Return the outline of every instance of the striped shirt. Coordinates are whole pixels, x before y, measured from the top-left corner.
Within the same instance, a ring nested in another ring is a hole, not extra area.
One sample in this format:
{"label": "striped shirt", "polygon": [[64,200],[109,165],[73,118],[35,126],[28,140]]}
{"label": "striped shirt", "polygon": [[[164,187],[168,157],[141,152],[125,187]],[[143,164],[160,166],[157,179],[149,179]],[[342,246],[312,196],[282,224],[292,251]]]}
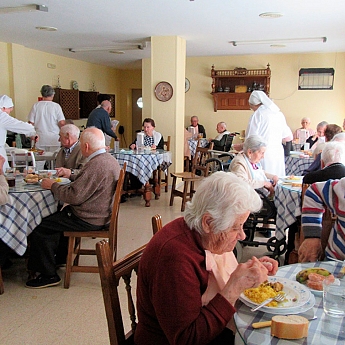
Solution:
{"label": "striped shirt", "polygon": [[345,259],[345,178],[338,180],[329,180],[325,182],[318,182],[311,185],[307,190],[304,197],[302,212],[302,226],[305,237],[316,237],[320,239],[322,227],[322,217],[327,207],[333,214],[337,215],[337,218],[331,230],[326,250],[326,257],[331,257],[343,260]]}

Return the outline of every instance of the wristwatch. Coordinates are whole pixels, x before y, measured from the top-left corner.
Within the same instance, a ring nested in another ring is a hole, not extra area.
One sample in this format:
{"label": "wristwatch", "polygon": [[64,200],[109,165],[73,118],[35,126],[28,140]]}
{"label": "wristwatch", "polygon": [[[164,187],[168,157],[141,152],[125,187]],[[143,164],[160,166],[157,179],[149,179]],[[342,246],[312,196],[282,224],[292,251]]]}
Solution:
{"label": "wristwatch", "polygon": [[71,171],[71,175],[74,175],[75,173],[74,169],[70,169]]}

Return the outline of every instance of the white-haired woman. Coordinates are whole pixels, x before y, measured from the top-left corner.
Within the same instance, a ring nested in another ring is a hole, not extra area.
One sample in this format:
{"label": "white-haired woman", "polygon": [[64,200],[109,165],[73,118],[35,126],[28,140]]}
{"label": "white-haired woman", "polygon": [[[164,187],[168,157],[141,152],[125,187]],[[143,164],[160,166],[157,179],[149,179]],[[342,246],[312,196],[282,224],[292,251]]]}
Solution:
{"label": "white-haired woman", "polygon": [[246,139],[243,145],[243,152],[238,154],[232,161],[230,165],[230,171],[249,183],[254,189],[263,189],[263,192],[267,195],[272,195],[274,192],[274,187],[278,181],[278,176],[270,173],[263,170],[260,162],[264,157],[267,145],[265,140],[261,137],[257,135],[252,135]]}
{"label": "white-haired woman", "polygon": [[315,130],[311,128],[310,127],[311,121],[309,117],[303,117],[301,120],[301,125],[302,127],[295,130],[295,131],[293,134],[293,139],[299,139],[301,135],[302,130],[304,131],[305,135],[305,139],[307,139],[315,134]]}
{"label": "white-haired woman", "polygon": [[261,200],[253,188],[231,173],[217,172],[202,181],[191,202],[187,203],[187,208],[184,216],[169,223],[150,240],[141,259],[138,276],[137,297],[138,324],[135,335],[135,343],[139,345],[154,344],[233,344],[233,333],[227,326],[235,314],[234,304],[245,289],[257,286],[267,279],[267,275],[276,273],[278,266],[274,260],[266,257],[259,259],[254,257],[245,263],[238,264],[232,252],[238,240],[244,240],[243,225],[250,212],[257,212],[261,207]]}

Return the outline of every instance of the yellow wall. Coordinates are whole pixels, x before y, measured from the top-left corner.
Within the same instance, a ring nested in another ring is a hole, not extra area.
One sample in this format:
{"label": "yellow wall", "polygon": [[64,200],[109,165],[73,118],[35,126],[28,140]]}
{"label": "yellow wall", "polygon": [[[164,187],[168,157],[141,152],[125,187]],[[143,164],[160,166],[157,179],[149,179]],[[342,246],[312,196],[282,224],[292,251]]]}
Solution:
{"label": "yellow wall", "polygon": [[[232,110],[213,112],[213,99],[210,93],[212,80],[210,76],[211,66],[215,64],[215,69],[233,69],[237,67],[244,67],[248,69],[263,68],[269,63],[272,72],[271,81],[271,91],[270,96],[285,114],[288,124],[293,131],[300,126],[301,117],[307,116],[311,117],[313,129],[320,122],[324,120],[341,125],[345,116],[345,99],[344,95],[345,83],[345,53],[331,53],[327,54],[297,54],[275,55],[229,56],[187,58],[186,76],[190,81],[190,89],[186,94],[185,125],[189,125],[191,116],[195,115],[199,116],[199,122],[205,126],[208,137],[216,137],[216,124],[221,121],[225,121],[230,131],[240,131],[245,129],[251,114],[251,110],[245,111]],[[333,90],[298,91],[298,73],[300,68],[316,68],[314,67],[324,68],[333,67],[335,71],[334,86]]]}

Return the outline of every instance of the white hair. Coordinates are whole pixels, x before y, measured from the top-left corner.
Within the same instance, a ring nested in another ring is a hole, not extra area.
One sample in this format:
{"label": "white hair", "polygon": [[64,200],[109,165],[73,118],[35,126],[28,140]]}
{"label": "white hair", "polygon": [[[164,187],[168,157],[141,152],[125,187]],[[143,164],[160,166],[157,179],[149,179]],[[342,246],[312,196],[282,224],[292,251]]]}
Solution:
{"label": "white hair", "polygon": [[227,230],[234,225],[237,217],[249,212],[256,212],[260,210],[262,206],[262,202],[260,197],[252,187],[234,174],[232,173],[216,172],[203,180],[199,186],[191,202],[186,203],[186,209],[184,218],[186,223],[190,229],[194,229],[202,235],[204,234],[202,223],[202,216],[208,214],[212,217],[211,225],[215,234]]}
{"label": "white hair", "polygon": [[246,154],[247,153],[249,149],[253,152],[259,151],[262,147],[267,147],[267,143],[261,136],[255,135],[250,135],[245,141],[243,145],[243,150]]}
{"label": "white hair", "polygon": [[343,142],[337,141],[326,142],[325,144],[322,151],[321,155],[321,159],[323,162],[325,166],[327,166],[334,163],[340,163],[345,164],[345,145]]}
{"label": "white hair", "polygon": [[67,124],[60,128],[60,134],[66,137],[68,133],[69,135],[77,140],[79,139],[80,133],[80,129],[76,126],[73,124]]}

